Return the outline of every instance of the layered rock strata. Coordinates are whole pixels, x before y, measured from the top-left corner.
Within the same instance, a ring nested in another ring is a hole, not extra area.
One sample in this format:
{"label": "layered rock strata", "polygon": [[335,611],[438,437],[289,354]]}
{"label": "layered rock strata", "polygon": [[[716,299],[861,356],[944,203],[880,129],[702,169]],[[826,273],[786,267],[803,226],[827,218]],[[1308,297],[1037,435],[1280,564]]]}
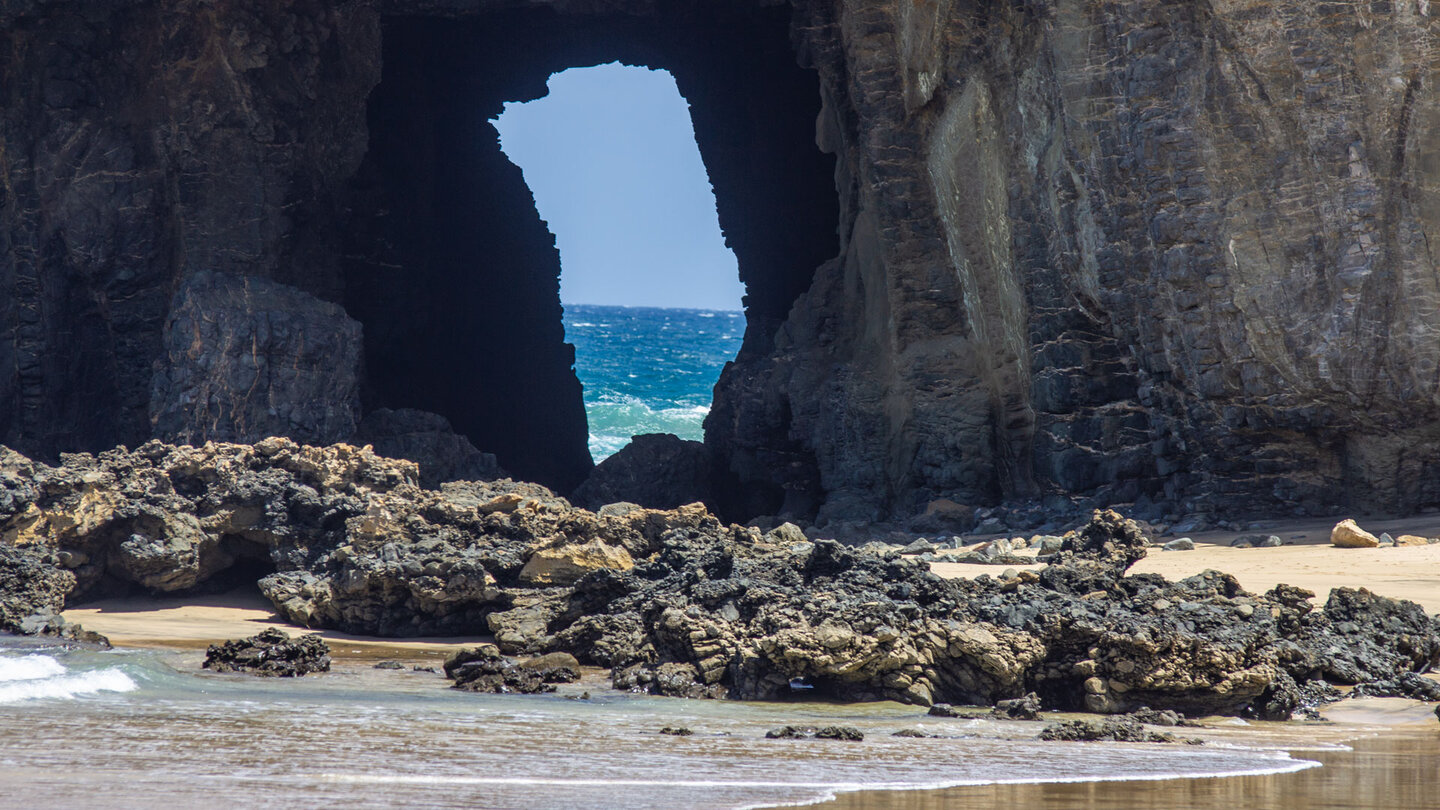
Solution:
{"label": "layered rock strata", "polygon": [[[1126,573],[1149,543],[1136,524],[1106,511],[1069,535],[1034,580],[943,580],[923,562],[891,552],[877,554],[785,531],[723,525],[698,503],[675,510],[580,510],[539,486],[508,481],[446,484],[439,492],[418,487],[416,466],[343,445],[320,449],[274,438],[254,445],[146,446],[67,458],[52,468],[9,452],[0,458],[0,540],[30,555],[56,586],[39,597],[75,600],[127,591],[190,592],[248,574],[285,617],[300,624],[376,635],[492,634],[505,655],[570,652],[582,663],[612,668],[616,684],[662,694],[770,699],[785,696],[799,683],[810,695],[835,699],[988,704],[1033,693],[1047,707],[1115,713],[1140,707],[1284,717],[1303,703],[1311,682],[1357,683],[1390,680],[1440,664],[1440,624],[1416,605],[1340,588],[1317,611],[1308,591],[1282,585],[1263,594],[1247,593],[1232,577],[1213,571],[1178,582]],[[485,675],[505,684],[509,667],[490,654]]]}
{"label": "layered rock strata", "polygon": [[515,3],[496,0],[76,0],[0,2],[0,442],[46,457],[160,437],[251,438],[257,422],[305,440],[336,439],[352,412],[348,361],[292,381],[283,373],[301,345],[275,341],[250,370],[225,341],[259,332],[234,303],[236,320],[188,332],[191,287],[211,272],[252,287],[262,279],[335,305],[360,324],[361,412],[412,407],[438,414],[514,473],[570,491],[588,474],[583,407],[559,320],[558,256],[517,169],[504,158],[488,120],[508,101],[539,97],[550,72],[613,60],[671,70],[688,99],[724,231],[748,289],[746,344],[719,384],[705,443],[729,480],[718,506],[739,518],[782,512],[837,523],[917,515],[937,497],[973,505],[1072,494],[1098,505],[1152,498],[1193,513],[1243,508],[1326,511],[1339,504],[1403,511],[1440,503],[1439,287],[1428,245],[1435,230],[1436,26],[1430,4],[1043,0],[843,3],[838,0]]}

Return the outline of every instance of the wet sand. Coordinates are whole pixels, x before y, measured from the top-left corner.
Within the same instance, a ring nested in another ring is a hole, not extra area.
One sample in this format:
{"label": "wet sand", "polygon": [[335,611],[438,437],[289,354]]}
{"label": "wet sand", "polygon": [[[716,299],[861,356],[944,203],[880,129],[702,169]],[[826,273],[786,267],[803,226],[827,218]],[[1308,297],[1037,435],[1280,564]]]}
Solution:
{"label": "wet sand", "polygon": [[63,618],[106,636],[116,646],[175,649],[202,649],[211,644],[251,636],[271,626],[293,634],[318,633],[330,644],[332,658],[366,661],[393,659],[416,662],[442,660],[457,649],[489,640],[483,637],[439,638],[379,638],[305,628],[284,621],[257,590],[241,589],[224,594],[198,597],[149,598],[143,597],[97,601],[64,611]]}
{"label": "wet sand", "polygon": [[1167,810],[1174,807],[1190,810],[1440,810],[1440,723],[1430,730],[1412,725],[1352,743],[1354,751],[1296,751],[1295,757],[1321,762],[1322,767],[1280,775],[1146,781],[995,785],[912,792],[860,792],[847,794],[817,807],[874,810],[991,810],[1001,808],[1060,810]]}

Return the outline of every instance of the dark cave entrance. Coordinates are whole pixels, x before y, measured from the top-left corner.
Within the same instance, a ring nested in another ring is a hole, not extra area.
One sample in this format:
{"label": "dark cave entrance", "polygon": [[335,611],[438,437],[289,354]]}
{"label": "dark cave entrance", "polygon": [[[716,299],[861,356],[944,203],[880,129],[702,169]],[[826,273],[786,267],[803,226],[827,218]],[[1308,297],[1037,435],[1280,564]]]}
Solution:
{"label": "dark cave entrance", "polygon": [[365,408],[410,407],[439,413],[513,474],[569,492],[591,469],[585,411],[561,321],[558,253],[519,170],[502,153],[492,119],[509,103],[544,96],[548,77],[567,68],[618,62],[668,70],[691,107],[696,139],[713,185],[722,232],[736,255],[745,289],[746,332],[741,354],[769,352],[775,331],[820,264],[836,254],[838,210],[833,159],[815,147],[815,121],[821,104],[816,76],[798,66],[789,42],[789,7],[669,3],[648,16],[562,14],[549,8],[506,11],[460,19],[388,17],[383,21],[384,71],[369,108],[370,150],[356,184],[356,206],[347,249],[345,307],[364,325],[366,348]]}

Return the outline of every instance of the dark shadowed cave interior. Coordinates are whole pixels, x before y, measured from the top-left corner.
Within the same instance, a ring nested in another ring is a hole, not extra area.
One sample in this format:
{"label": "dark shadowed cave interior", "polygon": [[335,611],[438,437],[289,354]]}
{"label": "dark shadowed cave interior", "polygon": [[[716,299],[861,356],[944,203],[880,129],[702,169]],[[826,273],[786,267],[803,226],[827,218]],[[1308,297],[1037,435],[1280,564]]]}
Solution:
{"label": "dark shadowed cave interior", "polygon": [[368,108],[370,151],[355,181],[355,211],[345,252],[345,308],[365,326],[365,408],[411,407],[440,413],[513,474],[567,491],[581,482],[591,469],[584,408],[561,321],[558,254],[519,169],[503,155],[492,123],[505,103],[542,97],[552,72],[615,61],[670,71],[691,107],[697,142],[714,188],[721,228],[735,254],[746,289],[747,332],[741,354],[768,351],[776,329],[817,268],[837,251],[834,161],[815,146],[815,120],[821,103],[815,75],[798,66],[788,39],[789,9],[707,4],[659,11],[653,17],[565,17],[545,8],[510,11],[469,19],[390,17],[384,20],[384,73]]}

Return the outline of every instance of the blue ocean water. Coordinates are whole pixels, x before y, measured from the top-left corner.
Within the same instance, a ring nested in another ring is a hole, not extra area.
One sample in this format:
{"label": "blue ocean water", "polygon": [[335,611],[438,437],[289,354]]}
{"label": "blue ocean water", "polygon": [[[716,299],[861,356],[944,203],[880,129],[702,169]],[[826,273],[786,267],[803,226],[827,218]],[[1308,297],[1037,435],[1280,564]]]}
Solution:
{"label": "blue ocean water", "polygon": [[733,311],[580,305],[566,304],[564,318],[567,340],[576,347],[576,372],[584,388],[584,399],[589,421],[589,448],[597,463],[625,446],[635,434],[662,432],[694,440],[703,439],[703,422],[712,401],[714,386],[725,363],[733,359],[740,346],[745,326],[744,313]]}

